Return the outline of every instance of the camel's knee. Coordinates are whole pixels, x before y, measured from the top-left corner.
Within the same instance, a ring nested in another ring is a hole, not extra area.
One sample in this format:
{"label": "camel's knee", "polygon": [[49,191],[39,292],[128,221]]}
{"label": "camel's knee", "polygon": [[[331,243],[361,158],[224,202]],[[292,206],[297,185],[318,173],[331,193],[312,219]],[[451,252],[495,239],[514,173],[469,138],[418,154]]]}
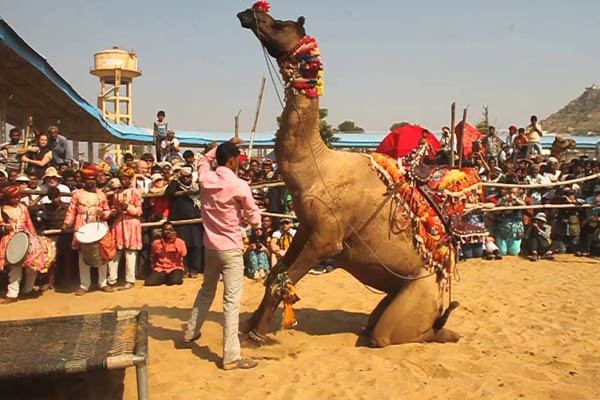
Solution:
{"label": "camel's knee", "polygon": [[442,328],[434,334],[433,339],[434,342],[441,343],[455,343],[459,341],[460,340],[460,336],[458,333],[446,328]]}

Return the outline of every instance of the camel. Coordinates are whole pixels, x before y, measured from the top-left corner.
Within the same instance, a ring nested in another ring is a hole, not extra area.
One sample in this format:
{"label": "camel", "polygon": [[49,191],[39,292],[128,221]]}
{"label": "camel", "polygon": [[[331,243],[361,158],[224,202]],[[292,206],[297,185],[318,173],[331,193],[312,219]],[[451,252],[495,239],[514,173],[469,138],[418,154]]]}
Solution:
{"label": "camel", "polygon": [[554,140],[550,151],[550,155],[560,160],[563,156],[568,150],[576,148],[576,141],[573,139],[568,139],[561,136],[557,135]]}
{"label": "camel", "polygon": [[277,60],[286,86],[286,101],[275,143],[275,152],[280,173],[294,200],[294,207],[300,226],[293,241],[282,262],[273,267],[265,282],[266,289],[263,299],[243,330],[248,332],[250,338],[262,344],[269,341],[267,334],[270,330],[272,317],[282,299],[296,300],[295,285],[307,274],[310,269],[324,259],[333,258],[336,263],[361,282],[387,294],[373,310],[363,331],[368,336],[370,345],[376,347],[413,342],[455,342],[460,338],[458,334],[443,327],[451,311],[457,304],[453,302],[443,313],[444,303],[437,276],[426,272],[422,258],[413,245],[414,236],[410,228],[395,233],[390,222],[390,196],[385,185],[371,166],[368,158],[361,154],[335,151],[326,146],[319,134],[319,88],[297,85],[306,66],[295,56],[295,51],[304,44],[309,43],[304,27],[305,20],[303,16],[294,21],[275,20],[269,13],[265,2],[259,2],[254,6],[238,14],[242,27],[252,31],[271,57]]}

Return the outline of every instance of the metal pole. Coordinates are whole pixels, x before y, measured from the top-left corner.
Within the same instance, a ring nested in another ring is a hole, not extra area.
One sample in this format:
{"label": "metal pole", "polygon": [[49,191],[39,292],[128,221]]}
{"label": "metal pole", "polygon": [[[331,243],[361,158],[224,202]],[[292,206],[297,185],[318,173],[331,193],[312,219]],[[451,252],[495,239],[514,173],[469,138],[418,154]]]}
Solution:
{"label": "metal pole", "polygon": [[263,75],[258,99],[254,122],[253,125],[251,132],[249,148],[248,152],[248,156],[251,157],[255,134],[261,106],[264,89],[266,81],[266,77]]}
{"label": "metal pole", "polygon": [[6,95],[2,95],[2,99],[0,115],[0,141],[3,143],[7,141],[7,133],[6,129],[7,119],[6,113],[7,115],[7,99]]}
{"label": "metal pole", "polygon": [[456,106],[457,105],[454,101],[451,105],[451,111],[450,134],[451,136],[450,141],[450,145],[451,149],[450,154],[450,167],[454,169],[455,163],[455,128]]}

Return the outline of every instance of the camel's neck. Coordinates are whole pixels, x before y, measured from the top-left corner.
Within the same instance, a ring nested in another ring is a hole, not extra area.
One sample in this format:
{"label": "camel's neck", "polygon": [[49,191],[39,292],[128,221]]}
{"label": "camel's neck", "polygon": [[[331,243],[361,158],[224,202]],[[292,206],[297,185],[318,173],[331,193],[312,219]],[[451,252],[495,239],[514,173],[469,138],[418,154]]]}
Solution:
{"label": "camel's neck", "polygon": [[312,37],[304,36],[285,59],[278,60],[282,76],[286,86],[286,105],[281,116],[280,127],[276,141],[276,153],[278,162],[284,176],[305,174],[315,170],[319,162],[329,152],[320,135],[319,128],[319,97],[323,91],[322,79],[323,71],[318,45]]}

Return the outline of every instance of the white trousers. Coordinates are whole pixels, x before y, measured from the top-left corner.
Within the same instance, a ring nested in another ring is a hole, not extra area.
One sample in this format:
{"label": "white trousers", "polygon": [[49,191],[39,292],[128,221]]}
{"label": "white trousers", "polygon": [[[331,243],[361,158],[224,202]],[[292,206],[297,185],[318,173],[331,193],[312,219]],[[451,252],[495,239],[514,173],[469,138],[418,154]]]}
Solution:
{"label": "white trousers", "polygon": [[131,284],[135,284],[135,273],[137,254],[137,250],[122,249],[117,251],[115,256],[108,264],[108,284],[113,285],[117,282],[118,274],[118,268],[121,257],[123,252],[125,253],[126,282]]}
{"label": "white trousers", "polygon": [[[81,288],[87,291],[91,285],[91,280],[90,267],[85,261],[80,250],[79,255],[79,264],[80,286]],[[98,272],[98,285],[101,289],[107,285],[107,264],[104,264],[97,266]]]}
{"label": "white trousers", "polygon": [[9,298],[17,298],[19,294],[20,290],[20,286],[23,275],[23,270],[25,270],[25,281],[23,289],[24,294],[30,293],[33,289],[37,275],[37,271],[33,270],[32,268],[12,265],[8,274],[9,280],[8,289],[6,297]]}
{"label": "white trousers", "polygon": [[220,275],[222,274],[224,286],[223,299],[224,322],[223,327],[223,363],[225,364],[241,360],[241,350],[238,336],[239,326],[239,314],[243,284],[243,250],[216,251],[205,248],[205,262],[204,280],[195,300],[185,334],[185,338],[190,339],[198,336],[215,296]]}

